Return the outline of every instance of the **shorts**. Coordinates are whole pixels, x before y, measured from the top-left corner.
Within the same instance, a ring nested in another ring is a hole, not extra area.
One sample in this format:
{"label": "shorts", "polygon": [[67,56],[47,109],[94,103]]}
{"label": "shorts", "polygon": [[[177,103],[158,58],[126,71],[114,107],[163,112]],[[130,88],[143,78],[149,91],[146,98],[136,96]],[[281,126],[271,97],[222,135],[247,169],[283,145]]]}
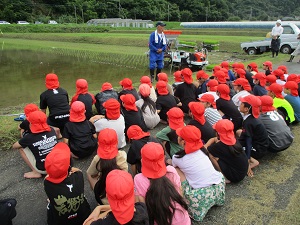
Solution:
{"label": "shorts", "polygon": [[23,149],[24,152],[30,163],[37,172],[41,174],[47,174],[47,172],[46,171],[42,171],[38,169],[37,170],[36,164],[36,160],[31,150],[27,147]]}
{"label": "shorts", "polygon": [[222,177],[222,181],[218,184],[217,184],[202,188],[194,189],[190,186],[187,180],[183,181],[181,184],[184,197],[187,201],[188,209],[189,214],[192,219],[196,221],[202,221],[210,208],[215,205],[220,206],[224,205],[225,199],[225,181],[224,177]]}

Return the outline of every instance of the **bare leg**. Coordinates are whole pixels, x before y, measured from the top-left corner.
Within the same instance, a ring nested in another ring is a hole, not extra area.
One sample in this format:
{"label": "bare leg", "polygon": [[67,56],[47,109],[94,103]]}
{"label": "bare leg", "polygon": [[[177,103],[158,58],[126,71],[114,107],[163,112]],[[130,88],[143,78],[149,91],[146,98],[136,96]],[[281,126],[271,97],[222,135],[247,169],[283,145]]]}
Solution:
{"label": "bare leg", "polygon": [[71,156],[76,159],[79,159],[79,157],[75,155],[71,152]]}
{"label": "bare leg", "polygon": [[180,177],[180,181],[182,182],[186,180],[186,178],[183,172],[177,167],[175,168],[177,172]]}
{"label": "bare leg", "polygon": [[33,171],[25,173],[24,172],[24,177],[27,178],[39,178],[43,176],[38,172],[35,169],[31,164],[24,151],[23,152],[23,148],[20,148],[19,151],[21,156],[25,162],[30,168]]}
{"label": "bare leg", "polygon": [[259,165],[259,162],[255,159],[251,157],[250,156],[249,162],[249,166],[247,175],[250,177],[253,177],[254,173],[253,173],[252,169]]}

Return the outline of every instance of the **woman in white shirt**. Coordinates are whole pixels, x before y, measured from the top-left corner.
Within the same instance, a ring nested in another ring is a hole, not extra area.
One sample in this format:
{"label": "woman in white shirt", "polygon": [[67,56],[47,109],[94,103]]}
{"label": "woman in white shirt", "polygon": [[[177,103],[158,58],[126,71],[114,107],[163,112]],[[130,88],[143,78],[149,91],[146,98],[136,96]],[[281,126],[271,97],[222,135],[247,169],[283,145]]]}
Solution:
{"label": "woman in white shirt", "polygon": [[280,36],[283,32],[283,27],[281,25],[281,20],[277,20],[276,23],[276,24],[272,29],[271,35],[272,35],[271,47],[272,53],[272,54],[273,59],[276,52],[276,58],[278,55],[280,44]]}

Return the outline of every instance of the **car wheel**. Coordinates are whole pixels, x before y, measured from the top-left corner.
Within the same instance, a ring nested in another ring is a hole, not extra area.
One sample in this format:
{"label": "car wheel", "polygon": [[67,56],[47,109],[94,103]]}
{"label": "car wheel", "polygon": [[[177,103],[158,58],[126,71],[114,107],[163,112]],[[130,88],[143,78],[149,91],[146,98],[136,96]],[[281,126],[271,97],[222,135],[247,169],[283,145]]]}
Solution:
{"label": "car wheel", "polygon": [[247,53],[249,55],[253,55],[257,54],[257,49],[256,49],[252,47],[250,48],[248,48]]}
{"label": "car wheel", "polygon": [[283,45],[280,50],[282,52],[280,53],[286,54],[290,54],[291,52],[291,47],[288,45]]}

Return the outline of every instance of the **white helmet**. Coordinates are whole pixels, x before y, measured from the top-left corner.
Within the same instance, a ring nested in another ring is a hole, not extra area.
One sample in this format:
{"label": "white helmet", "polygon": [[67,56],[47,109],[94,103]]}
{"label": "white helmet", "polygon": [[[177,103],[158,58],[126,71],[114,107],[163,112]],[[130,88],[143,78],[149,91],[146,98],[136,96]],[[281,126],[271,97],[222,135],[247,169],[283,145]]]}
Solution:
{"label": "white helmet", "polygon": [[279,18],[276,22],[277,23],[282,24],[282,22]]}

